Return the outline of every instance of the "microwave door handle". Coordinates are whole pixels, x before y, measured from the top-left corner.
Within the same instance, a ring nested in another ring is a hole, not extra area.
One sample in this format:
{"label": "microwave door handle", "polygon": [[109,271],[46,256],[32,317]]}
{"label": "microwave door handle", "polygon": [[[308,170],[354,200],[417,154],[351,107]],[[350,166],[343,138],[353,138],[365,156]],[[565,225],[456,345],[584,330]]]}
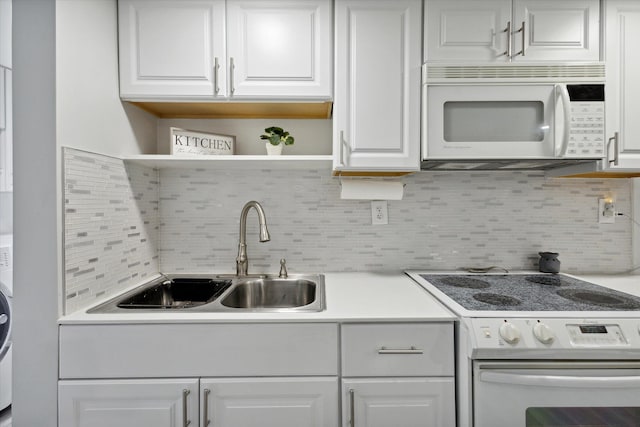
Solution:
{"label": "microwave door handle", "polygon": [[555,84],[556,94],[559,94],[559,96],[562,101],[563,107],[564,126],[562,138],[562,144],[559,151],[556,146],[555,157],[566,157],[570,136],[571,116],[571,112],[570,99],[568,91],[566,85],[562,84]]}

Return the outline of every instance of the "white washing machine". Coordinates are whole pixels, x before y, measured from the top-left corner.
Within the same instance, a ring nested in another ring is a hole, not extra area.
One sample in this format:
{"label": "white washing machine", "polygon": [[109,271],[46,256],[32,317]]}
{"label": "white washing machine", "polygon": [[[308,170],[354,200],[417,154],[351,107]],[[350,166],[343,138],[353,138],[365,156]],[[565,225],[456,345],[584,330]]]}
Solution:
{"label": "white washing machine", "polygon": [[10,237],[6,236],[0,236],[0,411],[8,407],[12,401],[12,392],[11,388],[12,380],[12,346],[11,337],[12,315],[13,280],[12,261],[12,243]]}

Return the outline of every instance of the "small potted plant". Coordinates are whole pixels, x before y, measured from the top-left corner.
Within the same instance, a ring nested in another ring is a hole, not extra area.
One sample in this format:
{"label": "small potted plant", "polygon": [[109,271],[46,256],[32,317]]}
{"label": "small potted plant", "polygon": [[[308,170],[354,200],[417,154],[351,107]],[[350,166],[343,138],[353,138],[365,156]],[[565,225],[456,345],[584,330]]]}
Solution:
{"label": "small potted plant", "polygon": [[289,132],[283,130],[281,127],[267,127],[264,134],[260,136],[260,140],[266,140],[265,146],[266,146],[268,156],[269,155],[278,155],[282,153],[283,145],[290,145],[294,144],[294,137],[289,134]]}

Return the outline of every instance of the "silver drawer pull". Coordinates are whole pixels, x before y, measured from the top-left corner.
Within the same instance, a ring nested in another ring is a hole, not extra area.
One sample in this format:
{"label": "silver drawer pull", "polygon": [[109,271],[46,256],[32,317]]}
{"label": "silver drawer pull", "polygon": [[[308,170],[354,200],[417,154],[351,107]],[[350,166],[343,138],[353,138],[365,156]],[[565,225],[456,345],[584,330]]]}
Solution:
{"label": "silver drawer pull", "polygon": [[183,427],[188,427],[191,423],[191,422],[188,418],[188,403],[187,401],[189,393],[190,395],[190,390],[186,389],[183,389],[182,398],[183,408]]}
{"label": "silver drawer pull", "polygon": [[421,349],[417,349],[415,346],[411,346],[411,347],[407,349],[395,348],[388,348],[383,346],[379,349],[378,350],[378,354],[422,354],[425,352]]}

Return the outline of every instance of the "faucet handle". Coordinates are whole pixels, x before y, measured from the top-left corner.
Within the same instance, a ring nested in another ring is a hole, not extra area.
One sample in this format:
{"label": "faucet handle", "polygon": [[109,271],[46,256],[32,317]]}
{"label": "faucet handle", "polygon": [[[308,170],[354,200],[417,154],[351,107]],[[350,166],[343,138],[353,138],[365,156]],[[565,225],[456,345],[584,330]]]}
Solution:
{"label": "faucet handle", "polygon": [[288,273],[286,267],[286,261],[284,258],[280,260],[280,267],[279,278],[286,278],[288,277]]}

